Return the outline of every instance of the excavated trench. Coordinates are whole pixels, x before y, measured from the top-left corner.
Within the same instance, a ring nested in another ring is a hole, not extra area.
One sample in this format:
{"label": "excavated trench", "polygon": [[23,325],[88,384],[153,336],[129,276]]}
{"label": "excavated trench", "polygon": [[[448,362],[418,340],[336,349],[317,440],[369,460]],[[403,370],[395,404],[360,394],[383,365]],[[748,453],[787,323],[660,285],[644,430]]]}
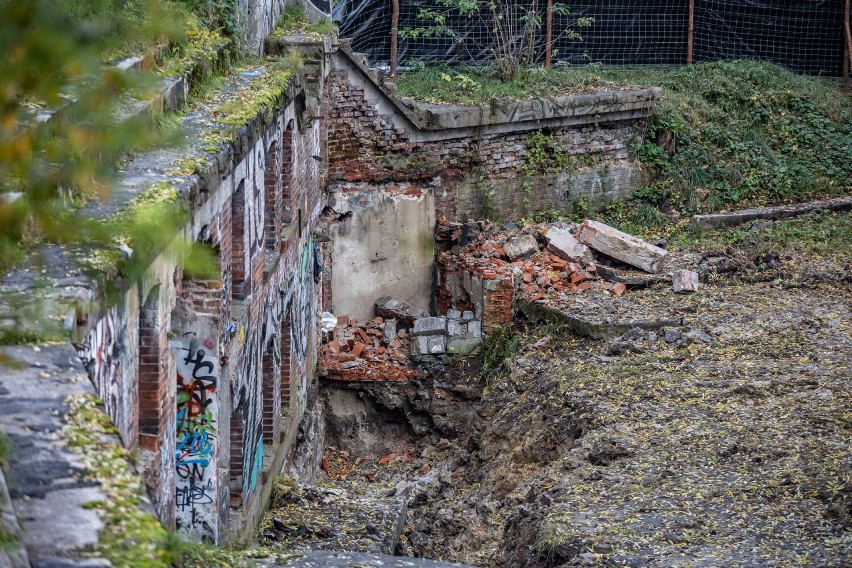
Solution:
{"label": "excavated trench", "polygon": [[[615,308],[630,308],[631,314],[674,315],[676,323],[653,329],[638,326],[596,339],[572,333],[570,324],[533,323],[518,316],[514,326],[516,343],[495,371],[481,376],[478,357],[418,368],[416,380],[366,381],[325,380],[311,399],[289,475],[279,481],[260,543],[296,551],[355,551],[450,561],[486,568],[580,566],[847,565],[852,559],[850,543],[849,412],[852,398],[847,376],[852,350],[852,268],[842,255],[773,254],[771,264],[752,250],[728,248],[715,254],[734,268],[711,273],[695,295],[677,295],[666,282],[634,287],[625,297],[600,304],[618,327]],[[688,251],[673,258],[680,266],[704,266],[708,253]],[[592,306],[591,291],[580,298]]]}

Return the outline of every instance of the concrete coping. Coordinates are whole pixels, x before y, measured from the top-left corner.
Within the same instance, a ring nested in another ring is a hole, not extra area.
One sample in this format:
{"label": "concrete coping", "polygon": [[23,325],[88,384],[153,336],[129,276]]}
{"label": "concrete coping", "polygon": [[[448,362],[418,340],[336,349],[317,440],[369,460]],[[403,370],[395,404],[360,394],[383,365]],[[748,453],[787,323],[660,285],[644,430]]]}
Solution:
{"label": "concrete coping", "polygon": [[353,53],[348,41],[341,39],[338,50],[355,67],[409,120],[419,129],[430,131],[448,130],[544,121],[554,119],[571,119],[575,122],[602,122],[650,116],[655,101],[662,97],[663,91],[659,86],[623,91],[605,91],[544,98],[517,100],[506,98],[492,99],[489,103],[469,106],[462,105],[427,103],[396,95],[393,88],[384,83],[382,72],[369,68],[365,54]]}

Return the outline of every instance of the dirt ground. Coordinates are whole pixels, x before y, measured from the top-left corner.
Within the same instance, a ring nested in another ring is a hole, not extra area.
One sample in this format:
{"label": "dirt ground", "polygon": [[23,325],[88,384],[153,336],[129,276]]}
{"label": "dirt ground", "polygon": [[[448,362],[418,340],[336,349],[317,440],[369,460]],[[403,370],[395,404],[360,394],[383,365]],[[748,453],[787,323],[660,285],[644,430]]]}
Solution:
{"label": "dirt ground", "polygon": [[[852,274],[848,235],[841,250],[814,253],[792,244],[769,255],[752,247],[732,247],[709,254],[730,259],[724,274],[711,273],[695,295],[675,295],[665,283],[627,293],[629,301],[682,315],[684,325],[651,331],[634,329],[615,339],[593,340],[566,333],[555,325],[518,324],[519,345],[502,366],[483,379],[473,427],[445,440],[425,435],[388,457],[328,448],[325,486],[341,492],[334,498],[375,493],[384,499],[405,494],[409,503],[397,549],[404,554],[486,567],[555,566],[848,566],[852,561]],[[676,264],[699,266],[709,251],[688,246],[673,254]],[[318,529],[308,541],[328,539]],[[464,363],[447,372],[464,373]],[[327,520],[340,528],[340,518]]]}

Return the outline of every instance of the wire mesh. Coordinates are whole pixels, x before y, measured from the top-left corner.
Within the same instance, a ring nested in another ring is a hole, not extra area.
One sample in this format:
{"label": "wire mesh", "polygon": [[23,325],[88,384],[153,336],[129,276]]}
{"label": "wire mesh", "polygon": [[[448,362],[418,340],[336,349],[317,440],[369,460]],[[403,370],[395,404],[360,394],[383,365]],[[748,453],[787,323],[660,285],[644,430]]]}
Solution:
{"label": "wire mesh", "polygon": [[[693,62],[740,59],[755,59],[771,61],[800,73],[835,76],[841,75],[843,58],[843,0],[694,0]],[[615,65],[679,65],[687,62],[689,0],[625,0],[567,1],[570,15],[555,15],[553,22],[553,59],[574,64],[599,63]],[[493,33],[494,24],[487,9],[483,9],[475,16],[468,18],[449,11],[446,25],[457,34],[399,40],[399,62],[404,65],[417,61],[453,64],[482,64],[494,60]],[[386,64],[390,55],[391,0],[338,0],[333,13],[343,36],[351,38],[356,51],[366,53],[374,64]],[[435,0],[400,0],[400,30],[429,27],[430,22],[421,17],[423,9],[442,10],[443,6]],[[544,26],[536,31],[534,60],[542,60],[544,48]],[[580,17],[595,19],[591,27],[573,28],[581,37],[573,40],[567,32]],[[537,17],[544,21],[546,0],[524,2],[523,9],[535,7]]]}

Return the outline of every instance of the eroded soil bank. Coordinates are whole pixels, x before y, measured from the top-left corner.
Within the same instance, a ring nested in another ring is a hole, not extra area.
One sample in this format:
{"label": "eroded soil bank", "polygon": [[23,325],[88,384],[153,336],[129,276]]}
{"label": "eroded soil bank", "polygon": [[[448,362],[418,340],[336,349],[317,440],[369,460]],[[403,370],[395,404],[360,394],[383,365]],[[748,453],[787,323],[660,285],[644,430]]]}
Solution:
{"label": "eroded soil bank", "polygon": [[[852,387],[848,381],[852,355],[852,274],[848,238],[841,251],[805,252],[794,242],[770,255],[754,246],[674,251],[675,258],[697,265],[708,258],[727,258],[696,294],[680,296],[663,283],[628,293],[631,302],[648,302],[683,317],[683,326],[649,332],[635,329],[615,339],[593,340],[568,334],[552,325],[520,323],[503,365],[483,378],[473,360],[431,370],[417,383],[405,385],[326,385],[325,454],[321,471],[311,489],[284,482],[262,536],[264,543],[296,549],[389,551],[486,567],[603,565],[654,566],[800,565],[837,566],[852,562]],[[770,225],[753,228],[757,242]]]}

